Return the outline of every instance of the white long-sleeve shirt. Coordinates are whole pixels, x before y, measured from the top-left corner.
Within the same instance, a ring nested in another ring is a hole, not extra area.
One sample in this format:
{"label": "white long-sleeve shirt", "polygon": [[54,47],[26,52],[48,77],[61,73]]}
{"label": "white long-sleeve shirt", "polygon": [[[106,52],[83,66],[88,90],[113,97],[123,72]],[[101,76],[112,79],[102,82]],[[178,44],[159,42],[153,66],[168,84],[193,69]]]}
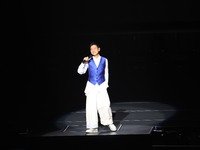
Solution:
{"label": "white long-sleeve shirt", "polygon": [[[108,85],[109,72],[108,74],[108,60],[106,59],[105,74],[105,81],[100,85],[99,86],[100,91],[102,89],[110,87]],[[79,66],[77,71],[80,75],[85,74],[88,68],[88,63],[81,63]],[[94,85],[88,81],[87,81],[85,89],[85,91],[84,91],[86,95],[95,87],[93,86],[97,86],[99,84]],[[94,61],[97,67],[98,67],[101,57],[101,56],[97,58],[95,57],[92,58]]]}

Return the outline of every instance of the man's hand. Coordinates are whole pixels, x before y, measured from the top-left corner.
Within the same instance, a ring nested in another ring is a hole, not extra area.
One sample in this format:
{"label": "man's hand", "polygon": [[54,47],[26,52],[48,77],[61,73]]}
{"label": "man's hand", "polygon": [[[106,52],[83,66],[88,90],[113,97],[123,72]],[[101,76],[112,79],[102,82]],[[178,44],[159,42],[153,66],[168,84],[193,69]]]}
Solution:
{"label": "man's hand", "polygon": [[83,63],[87,63],[91,58],[87,56],[88,57],[84,57],[83,59]]}

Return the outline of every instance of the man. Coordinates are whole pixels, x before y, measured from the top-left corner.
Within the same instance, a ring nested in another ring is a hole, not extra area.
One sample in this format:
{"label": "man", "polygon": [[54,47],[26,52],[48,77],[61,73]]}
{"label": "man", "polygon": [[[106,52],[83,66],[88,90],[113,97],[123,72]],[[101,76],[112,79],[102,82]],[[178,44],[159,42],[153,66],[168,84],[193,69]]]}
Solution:
{"label": "man", "polygon": [[84,92],[85,92],[86,98],[86,133],[93,133],[98,132],[98,115],[99,113],[100,122],[102,125],[107,126],[109,127],[111,131],[116,131],[116,127],[113,123],[112,112],[110,106],[110,101],[109,96],[107,91],[108,85],[108,59],[100,55],[100,46],[96,43],[94,42],[90,44],[90,49],[91,57],[84,57],[83,60],[79,66],[77,72],[82,75],[86,73],[87,70],[88,72],[88,78]]}

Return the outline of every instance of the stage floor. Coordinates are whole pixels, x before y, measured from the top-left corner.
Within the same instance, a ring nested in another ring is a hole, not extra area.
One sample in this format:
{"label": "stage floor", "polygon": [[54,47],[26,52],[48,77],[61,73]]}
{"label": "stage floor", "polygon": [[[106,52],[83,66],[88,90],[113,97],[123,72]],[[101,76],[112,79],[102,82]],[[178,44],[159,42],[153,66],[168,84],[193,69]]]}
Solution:
{"label": "stage floor", "polygon": [[[112,108],[114,124],[115,124],[117,128],[117,132],[110,132],[109,128],[107,126],[103,126],[99,123],[99,132],[94,135],[136,135],[140,134],[144,135],[151,134],[153,127],[158,126],[166,122],[175,115],[176,115],[177,111],[174,107],[167,104],[152,102],[120,102],[118,103],[112,103],[111,108]],[[66,113],[65,115],[59,117],[55,122],[54,126],[54,130],[46,131],[38,133],[33,131],[32,135],[37,136],[85,136],[90,135],[85,133],[86,128],[85,123],[86,125],[85,118],[85,111],[83,108],[82,110],[78,110],[73,112]]]}
{"label": "stage floor", "polygon": [[[79,148],[86,148],[91,142],[96,144],[100,147],[105,148],[101,144],[102,142],[110,144],[111,148],[118,148],[121,144],[125,147],[136,146],[142,148],[149,148],[158,149],[162,147],[171,146],[194,146],[191,148],[200,148],[199,140],[200,134],[199,123],[198,110],[184,110],[169,104],[160,102],[138,101],[132,102],[122,102],[112,103],[111,106],[113,114],[114,123],[117,127],[117,132],[111,132],[107,126],[103,126],[99,124],[99,132],[94,134],[85,134],[86,127],[85,116],[85,110],[83,109],[72,112],[67,112],[61,116],[56,119],[51,129],[48,127],[43,130],[31,129],[23,133],[19,133],[19,137],[17,139],[13,139],[15,147],[26,147],[26,149],[35,149],[39,147],[42,148],[49,147],[47,148],[61,149],[61,147],[69,145]],[[75,140],[77,143],[74,145]],[[81,143],[80,145],[78,141]]]}

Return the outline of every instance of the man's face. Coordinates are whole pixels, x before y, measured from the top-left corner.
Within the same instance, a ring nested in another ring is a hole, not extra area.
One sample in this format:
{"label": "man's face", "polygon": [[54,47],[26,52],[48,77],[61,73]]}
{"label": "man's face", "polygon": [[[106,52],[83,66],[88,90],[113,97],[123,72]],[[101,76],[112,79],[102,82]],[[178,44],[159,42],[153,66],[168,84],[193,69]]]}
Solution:
{"label": "man's face", "polygon": [[100,49],[100,47],[99,49],[96,45],[92,45],[90,48],[90,51],[93,56],[97,55],[99,53]]}

